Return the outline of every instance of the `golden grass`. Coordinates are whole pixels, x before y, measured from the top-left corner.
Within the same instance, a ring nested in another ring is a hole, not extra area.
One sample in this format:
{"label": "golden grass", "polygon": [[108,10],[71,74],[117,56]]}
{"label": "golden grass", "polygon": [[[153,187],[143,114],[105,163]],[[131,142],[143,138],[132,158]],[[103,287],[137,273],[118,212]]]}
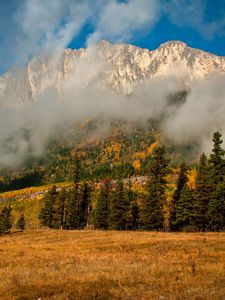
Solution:
{"label": "golden grass", "polygon": [[24,188],[24,189],[15,190],[2,193],[0,193],[0,200],[3,199],[9,199],[17,197],[17,198],[20,197],[22,198],[28,196],[29,198],[30,194],[31,194],[39,192],[42,192],[50,190],[53,186],[56,186],[58,188],[64,188],[68,187],[72,185],[70,182],[62,182],[60,183],[50,184],[41,186]]}
{"label": "golden grass", "polygon": [[225,233],[176,233],[121,232],[85,231],[36,230],[23,233],[16,233],[6,236],[0,237],[0,299],[42,299],[161,299],[180,299],[184,300],[225,299]]}

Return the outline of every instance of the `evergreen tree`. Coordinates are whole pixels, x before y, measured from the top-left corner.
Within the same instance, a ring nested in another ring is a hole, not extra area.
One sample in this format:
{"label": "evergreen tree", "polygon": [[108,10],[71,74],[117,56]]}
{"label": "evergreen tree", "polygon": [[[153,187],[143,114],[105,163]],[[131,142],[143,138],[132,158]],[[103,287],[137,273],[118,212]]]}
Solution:
{"label": "evergreen tree", "polygon": [[98,196],[95,210],[94,215],[94,224],[96,228],[101,229],[108,229],[109,216],[109,212],[110,196],[109,182],[105,182],[102,187],[101,185],[100,191]]}
{"label": "evergreen tree", "polygon": [[76,229],[81,229],[82,227],[81,223],[82,219],[82,216],[81,199],[80,187],[77,183],[76,186],[73,187],[68,194],[67,214],[67,219],[66,228],[71,230]]}
{"label": "evergreen tree", "polygon": [[220,231],[225,229],[225,184],[223,181],[222,183],[218,183],[214,190],[213,190],[211,198],[209,202],[208,217],[208,223],[207,228],[211,231]]}
{"label": "evergreen tree", "polygon": [[83,186],[82,194],[81,205],[81,228],[83,228],[87,226],[88,224],[89,214],[90,196],[90,186],[85,182]]}
{"label": "evergreen tree", "polygon": [[5,205],[2,209],[0,213],[0,234],[8,233],[10,230],[12,226],[11,213],[12,210],[10,205]]}
{"label": "evergreen tree", "polygon": [[207,229],[215,231],[216,230],[222,230],[224,226],[224,221],[225,217],[222,209],[224,201],[224,197],[225,191],[224,193],[225,184],[224,186],[225,172],[225,159],[224,161],[225,152],[221,146],[223,142],[221,138],[222,135],[218,132],[215,132],[213,136],[213,146],[212,153],[209,160],[210,172],[210,181],[212,189],[211,197],[209,202],[208,209],[208,222]]}
{"label": "evergreen tree", "polygon": [[184,162],[180,164],[180,169],[176,186],[176,188],[173,195],[172,204],[172,208],[170,214],[170,223],[171,229],[172,231],[176,231],[177,229],[175,225],[176,223],[176,218],[177,204],[180,198],[181,194],[183,188],[187,182],[187,169],[185,164]]}
{"label": "evergreen tree", "polygon": [[210,180],[208,163],[206,155],[203,153],[200,158],[197,175],[196,180],[196,202],[194,206],[195,216],[195,224],[199,231],[205,231],[207,226],[208,221],[207,219],[208,207],[209,203],[212,193],[212,185],[210,184]]}
{"label": "evergreen tree", "polygon": [[82,227],[82,195],[80,179],[80,175],[81,169],[80,171],[81,164],[80,160],[78,156],[75,156],[72,160],[71,168],[70,173],[74,186],[73,187],[70,191],[68,195],[67,214],[67,219],[66,228],[69,229],[81,229]]}
{"label": "evergreen tree", "polygon": [[45,195],[43,202],[43,206],[40,212],[39,217],[40,220],[42,225],[46,226],[49,228],[53,228],[53,219],[55,211],[54,210],[54,205],[56,200],[57,194],[56,188],[54,185],[51,190]]}
{"label": "evergreen tree", "polygon": [[17,222],[16,227],[22,231],[25,229],[25,221],[24,214],[22,213],[19,218]]}
{"label": "evergreen tree", "polygon": [[127,225],[127,221],[129,208],[129,204],[125,195],[124,187],[123,183],[120,179],[116,184],[116,188],[112,196],[111,201],[109,219],[109,228],[112,230],[125,230]]}
{"label": "evergreen tree", "polygon": [[65,215],[66,197],[67,194],[65,188],[63,188],[56,196],[53,206],[53,216],[52,227],[56,228],[60,229],[59,228],[63,229],[65,226]]}
{"label": "evergreen tree", "polygon": [[174,224],[175,228],[179,231],[193,231],[195,230],[194,223],[194,212],[193,208],[194,202],[194,192],[186,185],[182,188],[181,194],[176,206],[176,219]]}
{"label": "evergreen tree", "polygon": [[146,186],[147,194],[142,200],[142,205],[140,213],[140,218],[141,228],[145,230],[163,230],[163,205],[165,201],[165,192],[166,182],[165,177],[168,172],[168,165],[169,161],[166,155],[166,150],[164,146],[158,146],[153,153],[152,161],[149,172],[149,177]]}
{"label": "evergreen tree", "polygon": [[130,205],[130,227],[129,229],[133,230],[137,230],[137,229],[139,225],[139,208],[136,197],[135,199],[133,199]]}

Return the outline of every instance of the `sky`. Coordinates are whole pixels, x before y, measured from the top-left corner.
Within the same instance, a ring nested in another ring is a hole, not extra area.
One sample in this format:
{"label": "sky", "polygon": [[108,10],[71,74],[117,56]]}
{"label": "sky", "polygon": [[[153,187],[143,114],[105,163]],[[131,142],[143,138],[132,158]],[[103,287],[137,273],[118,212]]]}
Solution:
{"label": "sky", "polygon": [[97,43],[103,39],[107,40],[111,43],[129,43],[152,50],[157,48],[161,44],[170,40],[180,40],[192,47],[197,48],[220,55],[225,55],[225,0],[100,0],[0,0],[0,75],[16,66],[24,66],[31,58],[44,52],[61,51],[65,48],[78,48]]}

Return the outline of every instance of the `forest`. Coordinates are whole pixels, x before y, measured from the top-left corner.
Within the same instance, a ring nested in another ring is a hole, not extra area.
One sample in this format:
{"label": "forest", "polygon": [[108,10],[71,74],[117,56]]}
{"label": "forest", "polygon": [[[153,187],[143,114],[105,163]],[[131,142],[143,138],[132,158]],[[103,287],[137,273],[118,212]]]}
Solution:
{"label": "forest", "polygon": [[[66,188],[57,188],[53,186],[44,196],[38,216],[41,225],[49,228],[70,230],[79,229],[126,230],[167,231],[203,232],[208,231],[223,231],[225,227],[225,152],[222,146],[222,136],[220,132],[214,132],[212,151],[208,158],[203,152],[195,166],[196,173],[194,184],[190,184],[188,177],[191,168],[184,162],[179,163],[178,172],[173,189],[170,183],[173,166],[167,148],[161,142],[154,146],[145,176],[145,180],[141,192],[133,189],[133,174],[118,172],[116,178],[108,176],[98,181],[82,178],[84,165],[81,156],[75,154],[71,160],[68,171],[72,182],[71,186]],[[1,209],[0,218],[0,234],[9,232],[12,226],[12,209],[10,203],[6,203]],[[22,231],[26,226],[23,211],[15,224]],[[168,202],[168,193],[171,197]]]}

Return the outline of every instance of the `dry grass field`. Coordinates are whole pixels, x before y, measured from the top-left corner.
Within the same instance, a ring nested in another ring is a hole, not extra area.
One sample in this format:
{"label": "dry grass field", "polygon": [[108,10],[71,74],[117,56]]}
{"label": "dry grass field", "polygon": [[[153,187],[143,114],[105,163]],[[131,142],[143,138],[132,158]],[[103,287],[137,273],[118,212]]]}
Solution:
{"label": "dry grass field", "polygon": [[188,233],[180,233],[176,234],[170,233],[81,231],[37,230],[20,233],[14,233],[0,238],[0,299],[27,299],[31,300],[58,299],[178,299],[184,300],[225,299],[225,233],[196,234]]}

